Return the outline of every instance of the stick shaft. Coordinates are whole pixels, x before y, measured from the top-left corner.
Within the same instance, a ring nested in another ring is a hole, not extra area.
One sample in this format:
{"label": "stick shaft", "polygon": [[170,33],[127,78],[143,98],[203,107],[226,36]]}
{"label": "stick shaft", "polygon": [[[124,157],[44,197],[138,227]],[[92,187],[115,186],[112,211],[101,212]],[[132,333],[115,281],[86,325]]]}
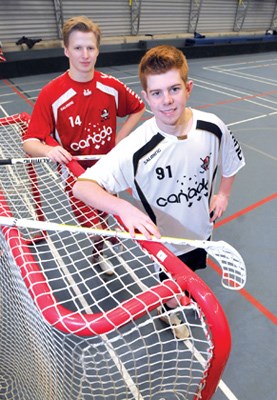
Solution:
{"label": "stick shaft", "polygon": [[[192,240],[188,239],[167,237],[163,236],[160,239],[152,238],[152,242],[157,242],[163,244],[169,243],[179,245],[188,245],[194,248],[201,248],[206,250],[209,255],[215,258],[222,270],[222,283],[225,288],[236,290],[240,290],[245,285],[246,279],[246,270],[244,262],[239,253],[230,245],[223,241],[214,242],[210,241]],[[129,232],[119,230],[97,229],[75,225],[65,224],[50,222],[25,219],[18,219],[11,217],[0,216],[0,225],[13,226],[33,229],[45,231],[55,231],[87,233],[91,235],[109,237],[117,237],[123,239],[133,239],[139,241],[149,241],[141,234],[137,234],[132,238]]]}
{"label": "stick shaft", "polygon": [[[52,161],[50,158],[46,157],[23,157],[21,158],[9,158],[0,160],[0,165],[6,165],[25,164],[29,164],[42,163],[46,162],[51,163]],[[78,156],[73,156],[73,159],[78,161],[85,160],[97,160],[104,156],[102,155],[82,155]]]}
{"label": "stick shaft", "polygon": [[[132,238],[129,232],[120,230],[99,229],[97,228],[84,227],[76,225],[56,223],[52,222],[33,220],[22,218],[18,218],[0,216],[0,225],[13,226],[24,228],[27,228],[54,231],[67,231],[72,232],[87,233],[92,235],[96,235],[110,237],[116,237],[124,239],[134,239],[140,241],[145,241],[147,240],[143,234],[136,234],[134,238]],[[204,247],[206,243],[210,245],[212,242],[194,240],[177,238],[163,236],[159,239],[153,237],[153,241],[162,243],[183,244],[187,244],[196,247],[200,246]]]}

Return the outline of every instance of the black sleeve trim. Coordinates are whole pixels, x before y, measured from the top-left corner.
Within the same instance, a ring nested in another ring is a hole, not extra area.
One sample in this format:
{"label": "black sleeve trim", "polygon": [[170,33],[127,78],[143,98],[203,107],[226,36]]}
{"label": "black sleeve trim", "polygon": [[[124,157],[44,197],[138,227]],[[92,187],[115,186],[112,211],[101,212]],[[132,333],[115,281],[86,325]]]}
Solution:
{"label": "black sleeve trim", "polygon": [[221,128],[220,130],[219,126],[213,123],[207,121],[197,120],[196,129],[204,130],[209,132],[215,135],[219,140],[219,145],[220,145],[223,134]]}
{"label": "black sleeve trim", "polygon": [[145,155],[154,149],[164,138],[160,133],[157,133],[156,135],[152,137],[150,141],[148,142],[135,153],[134,152],[133,159],[134,179],[134,183],[138,193],[140,199],[146,212],[153,222],[156,223],[156,217],[152,209],[140,187],[136,179],[136,176],[140,159]]}

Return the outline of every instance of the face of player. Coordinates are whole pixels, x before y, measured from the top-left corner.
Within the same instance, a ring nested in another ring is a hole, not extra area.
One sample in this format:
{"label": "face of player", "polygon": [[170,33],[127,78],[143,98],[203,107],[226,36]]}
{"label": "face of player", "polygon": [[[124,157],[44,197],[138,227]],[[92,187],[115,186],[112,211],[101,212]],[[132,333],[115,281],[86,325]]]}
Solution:
{"label": "face of player", "polygon": [[178,135],[179,127],[185,124],[187,119],[186,112],[186,104],[192,89],[193,84],[191,80],[185,83],[181,78],[179,70],[175,69],[172,69],[163,74],[153,75],[149,75],[147,78],[147,90],[142,92],[143,97],[149,105],[156,119],[157,125],[162,131]]}
{"label": "face of player", "polygon": [[64,51],[66,56],[69,58],[70,71],[69,71],[71,78],[77,81],[88,81],[92,79],[94,74],[94,69],[97,59],[99,52],[95,35],[91,32],[87,32],[73,31],[69,37],[69,42],[68,47],[66,47]]}

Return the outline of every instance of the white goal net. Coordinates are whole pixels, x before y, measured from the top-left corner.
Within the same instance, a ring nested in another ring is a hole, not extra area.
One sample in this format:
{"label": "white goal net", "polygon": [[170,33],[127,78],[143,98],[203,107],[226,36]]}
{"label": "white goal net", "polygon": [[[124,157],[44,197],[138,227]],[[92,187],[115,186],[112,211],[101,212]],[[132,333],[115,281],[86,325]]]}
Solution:
{"label": "white goal net", "polygon": [[[54,163],[43,162],[0,165],[0,217],[39,221],[38,228],[32,228],[2,225],[0,229],[0,316],[1,320],[0,339],[0,398],[4,400],[126,400],[130,399],[147,400],[175,400],[210,399],[215,391],[230,353],[230,332],[223,310],[214,295],[203,281],[183,264],[160,243],[144,243],[129,239],[113,238],[78,231],[42,229],[44,222],[116,230],[123,229],[113,216],[98,213],[72,198],[71,188],[80,169],[77,161],[73,161],[69,169],[62,168]],[[28,115],[20,114],[0,120],[0,159],[26,157],[22,149],[21,136],[28,123]],[[161,316],[157,311],[162,304],[175,297],[178,304],[177,311],[188,330],[188,338],[180,339],[174,333],[176,327],[167,324],[159,317],[168,315],[165,310]],[[160,283],[157,271],[157,266],[167,273],[168,279]],[[113,267],[112,274],[101,270],[101,262],[111,263]]]}

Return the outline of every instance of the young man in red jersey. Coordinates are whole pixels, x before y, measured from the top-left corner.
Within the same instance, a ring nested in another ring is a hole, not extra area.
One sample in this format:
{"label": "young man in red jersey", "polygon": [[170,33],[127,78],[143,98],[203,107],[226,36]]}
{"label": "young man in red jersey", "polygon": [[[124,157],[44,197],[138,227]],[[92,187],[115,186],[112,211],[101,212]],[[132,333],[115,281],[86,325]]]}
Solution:
{"label": "young man in red jersey", "polygon": [[[99,52],[101,33],[99,26],[85,16],[76,16],[66,21],[63,27],[64,52],[69,61],[69,68],[66,72],[54,79],[42,88],[35,105],[27,132],[23,138],[23,147],[26,153],[35,157],[45,156],[58,163],[67,164],[76,155],[89,155],[106,154],[123,138],[129,134],[140,120],[145,110],[144,103],[137,94],[118,79],[95,70],[95,66]],[[52,146],[45,144],[48,136],[53,136],[60,145]],[[127,118],[117,133],[117,117]],[[104,263],[100,263],[102,270],[112,271]],[[86,168],[93,163],[86,161],[82,165]]]}
{"label": "young man in red jersey", "polygon": [[[63,28],[64,52],[69,61],[69,69],[64,73],[47,84],[41,91],[36,102],[28,130],[24,138],[24,151],[33,156],[48,156],[51,160],[61,163],[68,163],[74,155],[91,155],[104,154],[110,151],[119,141],[130,133],[139,121],[145,110],[144,104],[137,94],[117,79],[95,70],[95,66],[99,52],[101,32],[97,24],[83,16],[77,16],[66,21]],[[61,145],[54,148],[45,144],[45,140],[48,135],[52,135]],[[116,132],[117,124],[116,117],[127,117],[120,130]]]}

